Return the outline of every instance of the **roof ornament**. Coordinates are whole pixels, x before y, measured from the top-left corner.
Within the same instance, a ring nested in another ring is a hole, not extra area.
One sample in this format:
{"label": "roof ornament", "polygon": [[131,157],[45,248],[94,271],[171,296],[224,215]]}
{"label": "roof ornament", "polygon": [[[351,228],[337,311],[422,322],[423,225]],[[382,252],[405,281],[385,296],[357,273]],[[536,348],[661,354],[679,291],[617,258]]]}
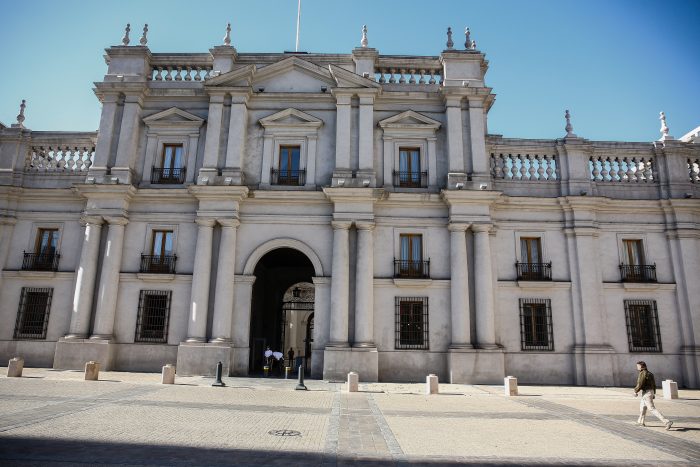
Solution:
{"label": "roof ornament", "polygon": [[122,45],[124,46],[128,46],[130,42],[130,40],[129,36],[131,28],[129,23],[128,22],[125,29],[125,33],[122,39]]}
{"label": "roof ornament", "polygon": [[674,138],[673,137],[669,135],[669,128],[667,125],[665,113],[662,111],[660,114],[659,118],[661,122],[661,126],[660,131],[662,134],[662,138],[661,136],[660,141],[672,140]]}
{"label": "roof ornament", "polygon": [[476,42],[477,41],[473,40],[471,42],[471,48],[472,50],[476,50],[477,44],[476,46]]}
{"label": "roof ornament", "polygon": [[568,108],[565,112],[566,125],[565,127],[566,133],[567,131],[566,137],[576,137],[576,136],[573,132],[573,127],[570,120],[571,118]]}
{"label": "roof ornament", "polygon": [[231,34],[230,36],[231,30],[231,23],[227,23],[226,31],[225,35],[223,39],[223,43],[226,47],[231,45]]}
{"label": "roof ornament", "polygon": [[20,106],[20,111],[16,118],[17,122],[17,123],[12,125],[12,127],[17,128],[24,128],[23,121],[24,123],[25,118],[24,111],[25,113],[26,104],[26,100],[22,99]]}
{"label": "roof ornament", "polygon": [[363,25],[362,30],[361,47],[366,48],[368,47],[367,28],[367,25]]}
{"label": "roof ornament", "polygon": [[465,49],[469,50],[470,49],[472,45],[470,29],[471,28],[467,27],[465,29]]}
{"label": "roof ornament", "polygon": [[146,46],[147,44],[148,23],[147,25],[146,23],[143,29],[143,33],[140,39],[140,45],[142,46]]}
{"label": "roof ornament", "polygon": [[446,46],[448,50],[452,50],[454,45],[454,43],[452,39],[452,32],[451,27],[448,27],[447,30],[447,41]]}

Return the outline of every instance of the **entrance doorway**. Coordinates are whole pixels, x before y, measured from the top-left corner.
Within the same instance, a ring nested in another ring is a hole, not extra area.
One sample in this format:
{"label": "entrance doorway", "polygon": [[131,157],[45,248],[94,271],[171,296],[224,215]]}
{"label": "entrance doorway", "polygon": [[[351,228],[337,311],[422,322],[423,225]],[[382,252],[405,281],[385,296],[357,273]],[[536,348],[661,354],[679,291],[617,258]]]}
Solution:
{"label": "entrance doorway", "polygon": [[263,366],[269,362],[265,355],[265,350],[283,354],[284,362],[274,359],[270,359],[272,375],[284,375],[283,365],[288,365],[288,352],[291,346],[294,352],[295,361],[300,356],[302,365],[309,356],[306,347],[308,320],[313,312],[314,296],[314,287],[312,281],[315,271],[312,262],[300,251],[290,248],[278,248],[267,253],[258,262],[254,271],[256,278],[253,288],[251,305],[249,375],[259,375],[263,373]]}

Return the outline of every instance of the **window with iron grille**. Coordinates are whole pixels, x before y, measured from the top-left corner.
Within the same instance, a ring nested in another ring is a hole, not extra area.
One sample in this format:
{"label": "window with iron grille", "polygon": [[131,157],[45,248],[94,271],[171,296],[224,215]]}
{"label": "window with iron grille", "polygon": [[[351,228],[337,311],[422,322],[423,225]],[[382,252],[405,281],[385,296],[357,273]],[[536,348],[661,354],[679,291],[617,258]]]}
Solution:
{"label": "window with iron grille", "polygon": [[656,301],[652,300],[624,300],[629,347],[629,352],[662,352],[662,348],[660,334]]}
{"label": "window with iron grille", "polygon": [[550,299],[520,299],[521,350],[527,350],[550,351],[554,350],[551,309],[551,303]]}
{"label": "window with iron grille", "polygon": [[171,291],[161,290],[140,290],[139,305],[135,338],[135,342],[167,343],[170,304],[171,302]]}
{"label": "window with iron grille", "polygon": [[429,349],[428,303],[428,297],[395,297],[395,311],[396,317],[395,328],[395,349]]}
{"label": "window with iron grille", "polygon": [[21,294],[14,335],[14,339],[45,339],[46,335],[49,317],[53,288],[32,288],[22,287]]}

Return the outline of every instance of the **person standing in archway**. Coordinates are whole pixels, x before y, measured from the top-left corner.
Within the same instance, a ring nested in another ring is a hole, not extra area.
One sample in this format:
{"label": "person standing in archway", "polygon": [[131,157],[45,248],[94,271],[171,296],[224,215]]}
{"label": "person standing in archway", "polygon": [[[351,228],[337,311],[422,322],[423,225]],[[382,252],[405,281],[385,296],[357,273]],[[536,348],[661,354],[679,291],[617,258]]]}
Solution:
{"label": "person standing in archway", "polygon": [[292,347],[290,347],[287,353],[289,364],[288,366],[293,367],[295,353]]}

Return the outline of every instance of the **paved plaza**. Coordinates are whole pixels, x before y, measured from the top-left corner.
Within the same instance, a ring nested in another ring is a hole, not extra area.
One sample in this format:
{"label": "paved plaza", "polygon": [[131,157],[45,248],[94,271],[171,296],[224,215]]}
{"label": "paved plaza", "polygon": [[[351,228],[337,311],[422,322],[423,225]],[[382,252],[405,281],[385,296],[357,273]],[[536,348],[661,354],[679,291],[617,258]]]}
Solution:
{"label": "paved plaza", "polygon": [[647,428],[635,426],[639,402],[629,388],[605,388],[546,386],[520,386],[520,397],[504,397],[503,387],[441,384],[439,395],[424,396],[424,384],[360,383],[360,393],[345,393],[345,384],[306,380],[309,391],[294,391],[295,381],[274,379],[224,378],[226,388],[211,387],[211,377],[177,377],[175,385],[160,385],[160,374],[101,372],[99,382],[84,381],[82,372],[27,368],[22,378],[5,378],[6,369],[0,371],[0,465],[241,465],[358,466],[483,464],[492,465],[700,465],[700,391],[679,390],[680,399],[667,402],[658,395],[657,407],[675,423],[671,431],[665,431],[658,419],[647,417]]}

